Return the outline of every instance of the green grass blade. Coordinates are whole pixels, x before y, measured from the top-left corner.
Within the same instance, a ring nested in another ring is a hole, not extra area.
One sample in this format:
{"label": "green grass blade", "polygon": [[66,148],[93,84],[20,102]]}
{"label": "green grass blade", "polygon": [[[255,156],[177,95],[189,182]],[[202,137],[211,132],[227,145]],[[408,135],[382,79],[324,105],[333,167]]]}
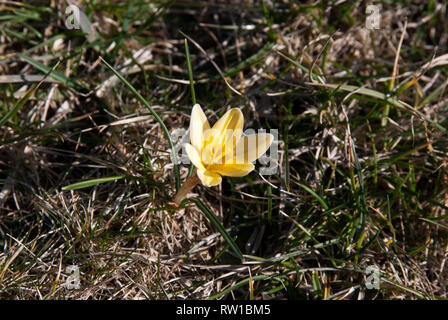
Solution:
{"label": "green grass blade", "polygon": [[0,119],[0,127],[5,124],[8,120],[10,118],[15,114],[16,114],[21,107],[26,103],[38,88],[40,84],[42,81],[38,84],[35,84],[25,95],[22,99],[20,99],[14,107],[6,113],[6,115]]}
{"label": "green grass blade", "polygon": [[[245,286],[249,284],[250,279],[249,277],[224,290],[214,295],[208,297],[207,300],[214,300],[226,294],[243,286]],[[271,275],[256,275],[258,276],[253,276],[252,279],[253,282],[267,279],[275,277]]]}
{"label": "green grass blade", "polygon": [[[192,67],[191,63],[189,47],[187,38],[184,41],[185,46],[185,50],[187,66],[188,73],[190,85],[190,89],[192,98],[192,101],[193,107],[196,103],[196,98],[195,94],[194,83]],[[189,172],[188,173],[187,177],[190,177],[192,174],[194,169],[194,165],[190,164]]]}
{"label": "green grass blade", "polygon": [[171,150],[174,167],[174,172],[176,183],[176,192],[180,189],[181,184],[180,179],[180,173],[179,166],[177,160],[176,151],[169,132],[163,121],[160,117],[138,91],[114,68],[101,57],[100,57],[102,61],[119,79],[124,84],[134,93],[136,97],[149,111],[160,125],[166,136],[168,140]]}
{"label": "green grass blade", "polygon": [[320,197],[317,193],[307,186],[302,184],[299,184],[299,186],[300,186],[313,196],[313,197],[317,199],[318,201],[322,206],[325,210],[328,210],[329,208],[325,201]]}
{"label": "green grass blade", "polygon": [[362,170],[359,162],[357,157],[356,148],[353,139],[351,139],[352,150],[353,154],[354,162],[358,177],[359,181],[359,188],[357,188],[357,192],[360,198],[360,207],[358,221],[359,221],[354,239],[354,241],[358,241],[364,231],[367,213],[367,206],[365,194],[365,189],[364,182],[362,174]]}
{"label": "green grass blade", "polygon": [[214,226],[221,234],[230,247],[241,260],[243,260],[243,256],[242,253],[237,245],[221,223],[217,218],[213,212],[199,199],[195,198],[191,200],[193,200],[199,208],[207,217]]}
{"label": "green grass blade", "polygon": [[[293,65],[297,67],[306,73],[310,73],[310,70],[306,67],[298,63],[298,62],[291,58],[279,51],[276,51],[277,54],[283,58],[288,61]],[[318,75],[313,72],[311,72],[311,75],[314,80],[320,80],[318,76]]]}
{"label": "green grass blade", "polygon": [[[235,66],[230,68],[229,70],[224,73],[225,77],[232,77],[238,74],[238,73],[247,69],[263,60],[263,59],[269,52],[274,46],[276,44],[273,42],[268,42],[256,53],[253,55],[249,57]],[[216,80],[221,78],[221,76],[220,75],[216,75],[207,80],[208,81]]]}
{"label": "green grass blade", "polygon": [[20,52],[17,56],[33,66],[39,70],[45,73],[51,72],[49,76],[53,79],[70,87],[78,91],[83,92],[87,90],[78,84],[69,78],[58,72],[53,70],[49,67],[30,57]]}
{"label": "green grass blade", "polygon": [[188,40],[186,39],[184,40],[185,46],[185,50],[187,66],[188,73],[189,79],[193,106],[194,105],[196,104],[196,99],[194,87],[193,73],[192,68],[189,49]]}
{"label": "green grass blade", "polygon": [[4,117],[0,119],[0,127],[4,125],[8,120],[11,117],[18,112],[18,111],[30,98],[34,93],[47,78],[54,70],[57,66],[60,63],[58,62],[53,68],[49,68],[44,77],[28,91],[23,98],[19,100],[17,104],[10,110],[8,111]]}
{"label": "green grass blade", "polygon": [[402,110],[407,111],[412,114],[432,124],[442,132],[447,133],[448,130],[438,123],[431,119],[427,117],[419,111],[406,103],[399,100],[388,95],[372,89],[366,88],[350,85],[326,84],[314,83],[307,83],[311,85],[319,86],[351,92],[356,91],[356,95],[365,96],[378,99],[386,102]]}
{"label": "green grass blade", "polygon": [[93,186],[99,184],[108,182],[122,179],[126,177],[126,175],[120,175],[116,176],[106,177],[94,179],[79,182],[63,187],[62,190],[74,190]]}
{"label": "green grass blade", "polygon": [[444,225],[429,219],[423,218],[419,218],[420,220],[425,221],[427,222],[435,225],[446,230],[448,230],[448,226],[446,226]]}
{"label": "green grass blade", "polygon": [[336,244],[341,242],[341,240],[339,239],[334,239],[321,243],[319,243],[304,250],[294,251],[282,254],[282,255],[269,258],[257,257],[258,256],[249,255],[245,255],[246,258],[250,260],[258,261],[265,264],[270,263],[274,264],[279,262],[307,254],[316,250],[322,249]]}

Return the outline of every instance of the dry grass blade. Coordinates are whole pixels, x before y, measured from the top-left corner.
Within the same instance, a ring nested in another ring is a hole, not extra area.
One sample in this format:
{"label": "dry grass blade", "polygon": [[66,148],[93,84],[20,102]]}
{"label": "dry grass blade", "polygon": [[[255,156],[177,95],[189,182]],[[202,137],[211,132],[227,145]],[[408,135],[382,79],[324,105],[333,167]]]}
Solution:
{"label": "dry grass blade", "polygon": [[242,94],[232,86],[230,84],[227,80],[224,74],[216,63],[209,56],[203,48],[195,41],[190,37],[181,31],[179,30],[180,33],[184,36],[192,43],[196,46],[207,59],[215,68],[225,83],[229,88],[231,91],[240,96],[242,96]]}

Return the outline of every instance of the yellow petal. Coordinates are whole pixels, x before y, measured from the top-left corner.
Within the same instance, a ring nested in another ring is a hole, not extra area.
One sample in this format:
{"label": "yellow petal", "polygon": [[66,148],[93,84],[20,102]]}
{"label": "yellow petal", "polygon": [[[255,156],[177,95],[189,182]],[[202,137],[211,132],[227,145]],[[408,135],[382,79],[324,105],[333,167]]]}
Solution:
{"label": "yellow petal", "polygon": [[209,123],[204,113],[199,104],[195,104],[193,107],[190,120],[190,137],[191,143],[197,150],[201,150],[204,140],[204,133],[211,128],[210,127]]}
{"label": "yellow petal", "polygon": [[236,146],[235,155],[235,163],[251,163],[257,159],[267,151],[273,141],[274,138],[272,134],[264,133],[260,133],[258,134],[253,134],[245,136],[242,136]]}
{"label": "yellow petal", "polygon": [[236,108],[232,108],[225,113],[214,125],[212,129],[217,130],[215,131],[221,132],[227,129],[234,130],[238,129],[242,130],[243,129],[244,119],[243,115],[240,109]]}
{"label": "yellow petal", "polygon": [[205,150],[202,151],[208,155],[212,155],[212,162],[217,162],[225,155],[226,145],[233,142],[235,146],[238,142],[242,132],[244,123],[244,118],[240,109],[236,108],[232,108],[223,115],[206,134],[205,143]]}
{"label": "yellow petal", "polygon": [[205,170],[205,169],[201,161],[201,158],[199,153],[195,147],[190,144],[184,144],[185,149],[187,153],[188,157],[195,167],[199,170]]}
{"label": "yellow petal", "polygon": [[202,183],[203,184],[207,186],[213,186],[217,185],[222,182],[222,177],[218,174],[211,172],[207,170],[199,170],[198,169],[197,174]]}
{"label": "yellow petal", "polygon": [[241,164],[214,164],[207,167],[207,170],[210,171],[215,172],[221,175],[226,176],[236,177],[240,177],[244,176],[248,174],[254,169],[254,165],[251,163],[243,163]]}
{"label": "yellow petal", "polygon": [[213,164],[235,163],[237,162],[232,160],[235,158],[235,152],[237,144],[241,137],[242,132],[238,129],[239,130],[228,132],[226,137],[220,148],[216,145],[214,145],[214,149]]}

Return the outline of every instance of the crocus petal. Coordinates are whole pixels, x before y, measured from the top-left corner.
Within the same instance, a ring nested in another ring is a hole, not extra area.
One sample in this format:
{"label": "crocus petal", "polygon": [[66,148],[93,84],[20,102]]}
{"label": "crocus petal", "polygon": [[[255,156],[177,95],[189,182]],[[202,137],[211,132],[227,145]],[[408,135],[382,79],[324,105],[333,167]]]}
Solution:
{"label": "crocus petal", "polygon": [[240,177],[244,176],[248,174],[254,169],[254,165],[251,163],[245,163],[243,164],[214,164],[207,167],[207,171],[212,171],[224,176],[239,177]]}
{"label": "crocus petal", "polygon": [[213,129],[219,132],[222,132],[227,129],[234,130],[238,129],[241,130],[243,129],[244,119],[243,115],[240,109],[236,108],[233,108],[229,110],[216,122],[212,128]]}
{"label": "crocus petal", "polygon": [[225,155],[226,145],[232,143],[236,144],[238,142],[243,130],[244,118],[240,109],[232,108],[223,115],[206,134],[205,143],[205,153],[214,155],[212,162],[220,162],[219,160]]}
{"label": "crocus petal", "polygon": [[219,149],[216,144],[215,146],[214,144],[213,163],[214,164],[236,163],[236,161],[232,161],[235,157],[235,152],[237,143],[240,139],[242,132],[239,130],[228,132],[228,136],[227,136]]}
{"label": "crocus petal", "polygon": [[207,186],[214,186],[220,184],[222,180],[222,178],[219,174],[205,170],[199,170],[198,169],[197,174],[202,183],[203,184]]}
{"label": "crocus petal", "polygon": [[204,140],[204,132],[210,129],[209,123],[204,113],[199,104],[195,104],[192,110],[190,122],[190,139],[191,143],[197,150],[201,150]]}
{"label": "crocus petal", "polygon": [[245,136],[242,136],[236,146],[235,154],[235,158],[231,159],[237,163],[251,163],[257,159],[267,151],[273,141],[274,138],[272,134],[262,133],[257,134],[253,134]]}
{"label": "crocus petal", "polygon": [[201,161],[201,159],[200,155],[198,151],[195,147],[190,144],[184,144],[185,149],[187,153],[188,157],[195,167],[199,170],[205,170],[205,169]]}

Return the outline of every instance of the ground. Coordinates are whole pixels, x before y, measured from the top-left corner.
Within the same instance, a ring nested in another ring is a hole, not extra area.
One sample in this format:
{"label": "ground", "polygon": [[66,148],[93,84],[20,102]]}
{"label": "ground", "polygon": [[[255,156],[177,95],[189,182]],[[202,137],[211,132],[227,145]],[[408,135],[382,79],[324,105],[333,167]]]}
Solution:
{"label": "ground", "polygon": [[[448,99],[447,4],[442,1],[186,1],[54,1],[0,2],[0,299],[439,299],[447,298],[448,214]],[[230,108],[242,109],[245,129],[278,130],[275,175],[262,175],[262,163],[246,177],[225,178],[218,187],[197,186],[178,207],[172,202],[177,190],[190,174],[191,165],[173,162],[171,145],[180,148],[176,132],[188,129],[193,103],[199,103],[212,124]]]}

